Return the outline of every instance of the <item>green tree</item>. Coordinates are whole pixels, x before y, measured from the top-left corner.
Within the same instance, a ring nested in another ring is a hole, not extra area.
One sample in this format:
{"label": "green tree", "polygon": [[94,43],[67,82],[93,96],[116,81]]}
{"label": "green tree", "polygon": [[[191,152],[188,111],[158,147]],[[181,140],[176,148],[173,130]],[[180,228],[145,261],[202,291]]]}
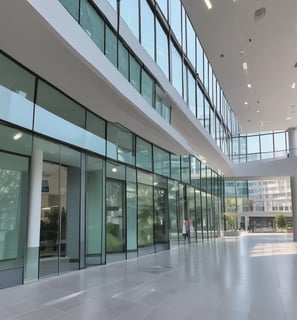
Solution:
{"label": "green tree", "polygon": [[286,220],[283,214],[282,213],[278,213],[276,217],[276,224],[278,228],[283,229],[285,228],[287,223],[286,224]]}
{"label": "green tree", "polygon": [[226,224],[227,224],[226,226],[227,230],[232,230],[236,229],[236,214],[234,213],[225,213]]}

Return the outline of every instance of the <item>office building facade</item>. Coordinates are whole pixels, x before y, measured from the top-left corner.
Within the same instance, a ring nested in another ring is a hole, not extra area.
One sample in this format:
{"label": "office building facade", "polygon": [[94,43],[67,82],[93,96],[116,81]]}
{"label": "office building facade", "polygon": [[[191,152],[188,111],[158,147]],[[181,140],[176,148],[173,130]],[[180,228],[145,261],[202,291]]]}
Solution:
{"label": "office building facade", "polygon": [[223,206],[224,178],[219,167],[205,162],[204,153],[214,154],[220,162],[227,163],[231,137],[239,132],[237,121],[211,68],[185,10],[180,1],[134,1],[135,6],[129,1],[91,1],[83,0],[42,2],[32,0],[1,2],[0,105],[0,176],[1,217],[0,284],[2,288],[95,265],[133,258],[167,249],[184,242],[182,235],[183,220],[189,220],[189,242],[195,242],[219,237]]}

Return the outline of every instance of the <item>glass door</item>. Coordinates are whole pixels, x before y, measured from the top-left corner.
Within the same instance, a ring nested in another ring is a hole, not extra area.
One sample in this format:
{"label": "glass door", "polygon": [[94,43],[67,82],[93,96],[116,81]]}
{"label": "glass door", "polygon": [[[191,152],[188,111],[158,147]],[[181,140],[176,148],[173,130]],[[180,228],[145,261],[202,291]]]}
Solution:
{"label": "glass door", "polygon": [[111,262],[125,259],[126,248],[125,233],[125,219],[125,184],[123,181],[107,179],[106,182],[106,256],[107,262]]}
{"label": "glass door", "polygon": [[75,150],[37,138],[35,142],[39,149],[43,149],[43,162],[41,187],[41,210],[40,233],[39,264],[39,276],[44,277],[70,271],[79,269],[79,250],[80,218],[81,166],[81,154]]}

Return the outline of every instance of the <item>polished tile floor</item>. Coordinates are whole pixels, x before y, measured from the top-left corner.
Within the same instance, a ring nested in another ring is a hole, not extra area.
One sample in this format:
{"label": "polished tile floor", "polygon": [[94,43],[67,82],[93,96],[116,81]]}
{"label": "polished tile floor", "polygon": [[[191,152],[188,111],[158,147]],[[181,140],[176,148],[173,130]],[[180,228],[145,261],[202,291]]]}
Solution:
{"label": "polished tile floor", "polygon": [[116,263],[104,266],[90,268],[16,287],[0,290],[0,320],[6,320],[91,320],[98,319],[109,320],[198,320],[202,319],[213,320],[297,320],[297,244],[292,242],[292,236],[285,234],[252,234],[246,233],[239,237],[231,237],[207,241],[203,243],[182,245],[178,248],[133,260]]}

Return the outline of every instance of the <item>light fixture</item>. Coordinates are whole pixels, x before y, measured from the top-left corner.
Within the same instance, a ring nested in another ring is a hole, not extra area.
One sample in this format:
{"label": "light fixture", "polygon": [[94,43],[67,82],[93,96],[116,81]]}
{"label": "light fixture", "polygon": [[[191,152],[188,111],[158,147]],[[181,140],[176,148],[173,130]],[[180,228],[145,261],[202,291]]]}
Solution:
{"label": "light fixture", "polygon": [[247,84],[247,87],[250,88],[253,86],[251,84]]}
{"label": "light fixture", "polygon": [[292,119],[290,116],[287,116],[286,119],[288,121]]}
{"label": "light fixture", "polygon": [[204,1],[206,5],[209,10],[212,9],[212,5],[210,1],[211,0],[204,0]]}
{"label": "light fixture", "polygon": [[113,167],[112,170],[112,172],[117,172],[117,168]]}
{"label": "light fixture", "polygon": [[258,113],[260,113],[260,110],[255,111]]}
{"label": "light fixture", "polygon": [[295,89],[296,85],[296,83],[294,81],[291,85],[291,88],[294,89]]}
{"label": "light fixture", "polygon": [[248,102],[246,101],[243,103],[246,105],[248,105]]}
{"label": "light fixture", "polygon": [[14,141],[15,140],[19,140],[18,139],[22,138],[23,134],[20,132],[18,133],[13,136]]}
{"label": "light fixture", "polygon": [[247,71],[248,68],[247,63],[248,62],[243,62],[242,66],[244,71]]}

